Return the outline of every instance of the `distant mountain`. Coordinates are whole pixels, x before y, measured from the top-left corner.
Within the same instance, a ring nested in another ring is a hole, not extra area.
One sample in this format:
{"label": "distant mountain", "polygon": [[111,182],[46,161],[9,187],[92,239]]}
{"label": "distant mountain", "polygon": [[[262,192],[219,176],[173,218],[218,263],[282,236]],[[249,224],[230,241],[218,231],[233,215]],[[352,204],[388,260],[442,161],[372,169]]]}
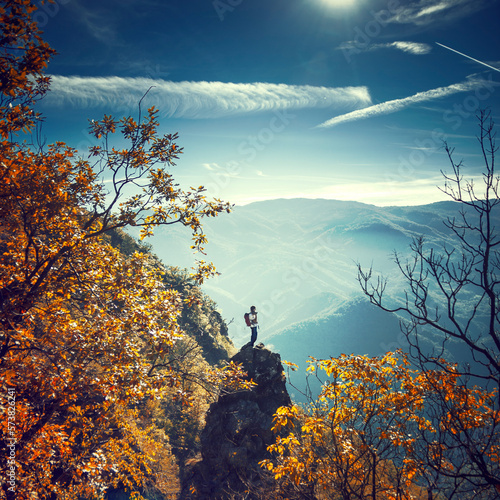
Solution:
{"label": "distant mountain", "polygon": [[[243,314],[252,304],[257,306],[261,327],[258,339],[270,344],[286,359],[301,364],[309,354],[323,357],[342,353],[363,353],[374,355],[402,345],[398,319],[371,306],[362,295],[357,278],[357,263],[389,277],[388,294],[395,298],[401,297],[404,285],[393,261],[393,251],[398,251],[402,256],[407,255],[412,238],[423,235],[429,247],[453,246],[457,243],[443,221],[459,215],[459,205],[453,201],[413,207],[378,207],[361,203],[330,200],[279,199],[236,207],[234,212],[206,222],[205,227],[209,242],[207,249],[208,259],[213,261],[221,275],[204,286],[206,293],[216,302],[229,325],[229,334],[238,348],[249,340],[249,332],[243,321]],[[154,250],[165,263],[191,267],[194,258],[186,253],[190,237],[184,229],[171,227],[157,233],[151,241]]]}
{"label": "distant mountain", "polygon": [[399,329],[399,319],[394,315],[385,313],[362,298],[360,297],[345,302],[339,306],[327,309],[313,317],[293,324],[268,337],[265,342],[270,348],[280,353],[282,359],[299,365],[299,370],[295,373],[290,373],[291,380],[296,389],[290,389],[293,399],[299,401],[303,399],[299,392],[305,390],[305,371],[308,365],[309,356],[319,359],[354,354],[377,356],[396,349],[406,347],[406,341]]}
{"label": "distant mountain", "polygon": [[395,315],[387,314],[360,297],[342,303],[337,307],[331,307],[314,316],[290,325],[267,337],[266,341],[287,360],[297,360],[302,357],[304,361],[310,356],[318,358],[354,353],[374,356],[379,355],[402,346],[402,340],[399,334],[399,320]]}

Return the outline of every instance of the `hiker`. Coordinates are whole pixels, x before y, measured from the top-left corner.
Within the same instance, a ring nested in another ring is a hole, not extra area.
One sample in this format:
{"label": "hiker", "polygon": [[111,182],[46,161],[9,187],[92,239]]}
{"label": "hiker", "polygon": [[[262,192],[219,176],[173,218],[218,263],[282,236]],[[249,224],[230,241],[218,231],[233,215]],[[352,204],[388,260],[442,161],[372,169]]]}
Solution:
{"label": "hiker", "polygon": [[255,306],[251,306],[250,311],[250,313],[245,314],[245,317],[247,325],[251,328],[251,339],[249,345],[253,347],[255,342],[257,338],[258,323],[257,318],[257,313],[256,308]]}

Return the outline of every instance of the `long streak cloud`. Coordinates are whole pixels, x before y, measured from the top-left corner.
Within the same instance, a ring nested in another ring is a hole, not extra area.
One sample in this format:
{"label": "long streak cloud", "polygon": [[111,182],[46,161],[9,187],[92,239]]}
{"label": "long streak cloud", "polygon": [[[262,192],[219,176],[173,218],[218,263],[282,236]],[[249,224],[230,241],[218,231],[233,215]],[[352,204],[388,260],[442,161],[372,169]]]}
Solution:
{"label": "long streak cloud", "polygon": [[375,116],[388,114],[396,112],[408,107],[414,104],[441,98],[457,93],[469,91],[484,85],[480,80],[471,80],[455,84],[445,87],[441,87],[418,93],[408,97],[388,101],[353,111],[330,119],[320,124],[315,128],[326,128],[335,126],[339,124],[349,122],[370,118]]}
{"label": "long streak cloud", "polygon": [[357,109],[371,104],[370,94],[366,86],[337,88],[263,83],[251,83],[247,84],[216,82],[176,82],[143,78],[100,77],[69,77],[54,75],[51,79],[51,91],[47,97],[47,101],[54,105],[72,105],[78,107],[95,107],[130,108],[137,107],[139,101],[152,86],[144,106],[155,105],[164,116],[195,119],[204,118],[218,118],[226,116],[277,110],[290,110],[308,108],[316,108]]}
{"label": "long streak cloud", "polygon": [[500,72],[500,69],[496,67],[490,65],[486,63],[467,55],[438,42],[435,43],[440,46],[458,54],[473,61],[478,63],[495,71]]}

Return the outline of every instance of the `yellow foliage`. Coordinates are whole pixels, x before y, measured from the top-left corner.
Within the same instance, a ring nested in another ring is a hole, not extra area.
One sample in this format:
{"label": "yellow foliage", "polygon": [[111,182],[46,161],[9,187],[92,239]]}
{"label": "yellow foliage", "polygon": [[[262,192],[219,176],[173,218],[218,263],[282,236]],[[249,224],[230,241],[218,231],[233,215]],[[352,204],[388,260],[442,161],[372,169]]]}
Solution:
{"label": "yellow foliage", "polygon": [[[274,431],[281,433],[268,449],[273,458],[263,461],[261,465],[269,470],[284,490],[289,485],[307,491],[313,488],[361,498],[371,498],[375,487],[377,499],[404,498],[426,498],[426,489],[420,486],[424,478],[438,472],[449,473],[455,468],[448,456],[453,453],[454,443],[439,442],[431,437],[444,431],[455,436],[469,429],[485,431],[484,448],[488,460],[498,462],[498,434],[495,430],[498,418],[494,403],[498,392],[460,385],[456,366],[440,360],[443,370],[421,372],[409,368],[407,356],[400,351],[375,358],[342,355],[337,358],[318,360],[311,358],[308,372],[324,372],[328,376],[317,399],[303,411],[296,406],[279,408],[274,417]],[[435,398],[446,402],[447,408],[431,421],[427,415]],[[491,440],[491,431],[497,437]],[[290,428],[288,435],[282,433]]]}
{"label": "yellow foliage", "polygon": [[[127,258],[108,244],[106,234],[121,227],[138,226],[147,236],[159,225],[182,224],[191,232],[195,249],[202,250],[206,241],[201,220],[230,210],[229,204],[205,198],[203,186],[186,192],[181,190],[167,171],[183,150],[176,145],[177,134],[158,135],[157,109],[150,108],[139,123],[128,117],[116,121],[111,115],[90,124],[90,133],[103,144],[90,148],[88,159],[76,158],[76,151],[60,142],[43,149],[15,139],[16,134],[32,130],[40,120],[32,107],[48,88],[48,79],[41,74],[54,51],[43,41],[31,15],[36,7],[27,0],[14,0],[0,8],[0,76],[2,80],[0,118],[0,435],[15,444],[16,477],[12,487],[18,500],[53,498],[100,498],[107,487],[120,485],[138,493],[152,470],[156,471],[157,488],[163,489],[162,467],[173,468],[166,441],[153,426],[138,424],[130,408],[138,408],[175,390],[179,397],[187,397],[169,356],[182,336],[177,320],[184,304],[178,292],[163,285],[161,270],[147,255],[137,252]],[[0,499],[10,495],[8,482],[9,464],[3,459],[0,464]],[[212,265],[201,262],[194,272],[194,278],[200,282],[215,272]],[[120,134],[129,147],[119,150],[109,147],[114,134]],[[238,371],[234,366],[218,376],[233,384]]]}

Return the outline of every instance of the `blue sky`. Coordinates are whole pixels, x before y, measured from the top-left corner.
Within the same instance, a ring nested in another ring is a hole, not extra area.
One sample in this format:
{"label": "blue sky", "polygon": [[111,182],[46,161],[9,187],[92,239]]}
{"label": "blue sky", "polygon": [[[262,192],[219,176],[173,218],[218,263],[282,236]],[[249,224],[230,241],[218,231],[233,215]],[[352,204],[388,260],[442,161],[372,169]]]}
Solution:
{"label": "blue sky", "polygon": [[267,199],[302,197],[353,200],[380,205],[416,205],[444,199],[436,186],[442,184],[440,171],[450,165],[441,146],[443,139],[456,148],[457,160],[463,159],[470,178],[480,174],[482,164],[476,138],[477,129],[476,112],[487,107],[500,125],[500,0],[241,0],[60,0],[34,13],[47,39],[58,52],[47,70],[52,77],[52,90],[40,106],[47,119],[43,130],[48,142],[63,140],[83,151],[90,144],[86,121],[107,114],[136,116],[138,100],[153,85],[144,102],[159,107],[163,132],[178,132],[183,152],[173,172],[183,187],[206,185],[208,194],[238,204]]}

